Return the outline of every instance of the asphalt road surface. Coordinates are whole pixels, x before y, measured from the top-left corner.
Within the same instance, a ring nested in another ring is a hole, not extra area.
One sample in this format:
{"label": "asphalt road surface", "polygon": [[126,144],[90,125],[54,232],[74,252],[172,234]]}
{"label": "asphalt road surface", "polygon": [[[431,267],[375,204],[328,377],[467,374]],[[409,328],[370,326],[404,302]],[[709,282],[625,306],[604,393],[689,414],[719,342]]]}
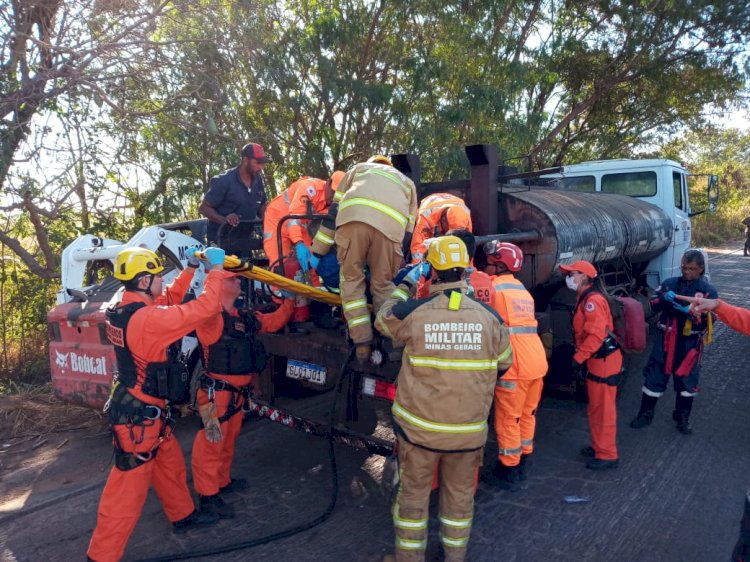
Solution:
{"label": "asphalt road surface", "polygon": [[[619,469],[597,473],[586,470],[578,451],[589,442],[584,404],[546,396],[538,414],[537,446],[528,489],[514,494],[479,484],[468,559],[472,561],[727,561],[738,533],[745,489],[750,484],[747,430],[750,425],[748,357],[750,340],[717,323],[714,340],[705,353],[700,393],[692,414],[693,436],[679,434],[671,417],[675,393],[670,389],[660,401],[652,426],[636,431],[627,426],[639,407],[643,356],[626,358],[629,374],[618,400],[618,442],[621,460]],[[238,516],[208,529],[176,537],[152,492],[126,552],[125,560],[168,559],[270,535],[314,520],[325,510],[333,493],[328,442],[264,421],[247,422],[238,443],[235,474],[249,479],[250,489],[229,496]],[[377,561],[393,550],[393,534],[388,497],[380,489],[382,458],[335,445],[338,468],[338,502],[330,518],[311,529],[263,546],[221,554],[206,554],[197,560]],[[106,475],[107,435],[93,437],[86,448],[101,451],[99,462],[79,467],[87,479],[52,490],[42,484],[61,467],[77,461],[63,454],[35,473],[34,481],[22,500],[0,505],[0,559],[9,561],[82,560],[95,523],[97,504]],[[712,280],[722,297],[735,304],[745,305],[750,259],[731,249],[711,253]],[[326,411],[331,397],[323,395],[296,406],[313,414]],[[196,425],[195,419],[176,428],[188,455]],[[433,559],[437,550],[437,529],[433,518],[428,559]],[[0,488],[12,485],[18,474],[2,474]],[[566,503],[566,496],[575,496],[586,501]],[[487,459],[490,463],[495,447],[490,442]]]}

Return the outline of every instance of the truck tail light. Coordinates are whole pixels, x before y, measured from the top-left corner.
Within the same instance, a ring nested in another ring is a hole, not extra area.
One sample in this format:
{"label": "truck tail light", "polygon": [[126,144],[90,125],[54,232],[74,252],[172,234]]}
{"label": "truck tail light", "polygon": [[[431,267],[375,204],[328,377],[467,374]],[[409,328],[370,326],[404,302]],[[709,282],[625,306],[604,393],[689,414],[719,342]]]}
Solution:
{"label": "truck tail light", "polygon": [[365,395],[374,397],[393,402],[396,394],[396,385],[385,381],[365,376],[362,383],[362,393]]}

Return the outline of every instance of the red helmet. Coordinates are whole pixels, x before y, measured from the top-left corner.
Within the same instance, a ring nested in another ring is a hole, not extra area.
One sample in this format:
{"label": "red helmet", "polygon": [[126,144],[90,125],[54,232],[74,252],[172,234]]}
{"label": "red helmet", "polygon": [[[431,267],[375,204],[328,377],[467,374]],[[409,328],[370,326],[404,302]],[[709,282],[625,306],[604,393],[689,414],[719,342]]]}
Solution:
{"label": "red helmet", "polygon": [[510,272],[517,272],[521,269],[523,262],[523,253],[519,247],[511,243],[492,240],[484,244],[484,252],[487,258],[489,264],[503,263]]}

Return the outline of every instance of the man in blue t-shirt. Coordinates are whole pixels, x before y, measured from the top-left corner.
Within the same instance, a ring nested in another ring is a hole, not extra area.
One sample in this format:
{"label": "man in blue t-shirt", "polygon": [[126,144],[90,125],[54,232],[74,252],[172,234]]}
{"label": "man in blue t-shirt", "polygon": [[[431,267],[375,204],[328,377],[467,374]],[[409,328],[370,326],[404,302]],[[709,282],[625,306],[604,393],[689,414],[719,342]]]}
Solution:
{"label": "man in blue t-shirt", "polygon": [[[221,233],[222,239],[227,239],[230,231],[239,225],[241,220],[250,220],[261,218],[267,199],[261,174],[265,164],[270,161],[261,145],[254,143],[249,143],[244,146],[241,152],[241,161],[238,166],[211,178],[208,189],[198,211],[209,220],[207,232],[208,243],[217,242],[220,226],[226,224]],[[233,232],[231,237],[235,237],[239,233]],[[248,228],[246,232],[250,233],[252,229]]]}

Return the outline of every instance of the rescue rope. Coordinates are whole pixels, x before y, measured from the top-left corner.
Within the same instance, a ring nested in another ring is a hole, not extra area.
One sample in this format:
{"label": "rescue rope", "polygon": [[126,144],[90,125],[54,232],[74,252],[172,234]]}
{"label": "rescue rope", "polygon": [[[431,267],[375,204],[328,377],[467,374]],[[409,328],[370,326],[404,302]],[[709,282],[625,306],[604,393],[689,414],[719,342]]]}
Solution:
{"label": "rescue rope", "polygon": [[[181,560],[216,555],[251,548],[296,535],[312,528],[326,521],[332,514],[336,505],[339,491],[338,470],[333,439],[329,441],[329,457],[331,472],[331,482],[332,490],[329,504],[321,515],[311,521],[262,537],[215,548],[187,553],[175,553],[160,557],[141,559],[135,562],[168,562],[174,560]],[[330,429],[333,428],[335,416],[334,416],[343,385],[350,372],[348,366],[355,352],[355,347],[352,345],[342,365],[338,382],[336,386],[329,414]]]}

